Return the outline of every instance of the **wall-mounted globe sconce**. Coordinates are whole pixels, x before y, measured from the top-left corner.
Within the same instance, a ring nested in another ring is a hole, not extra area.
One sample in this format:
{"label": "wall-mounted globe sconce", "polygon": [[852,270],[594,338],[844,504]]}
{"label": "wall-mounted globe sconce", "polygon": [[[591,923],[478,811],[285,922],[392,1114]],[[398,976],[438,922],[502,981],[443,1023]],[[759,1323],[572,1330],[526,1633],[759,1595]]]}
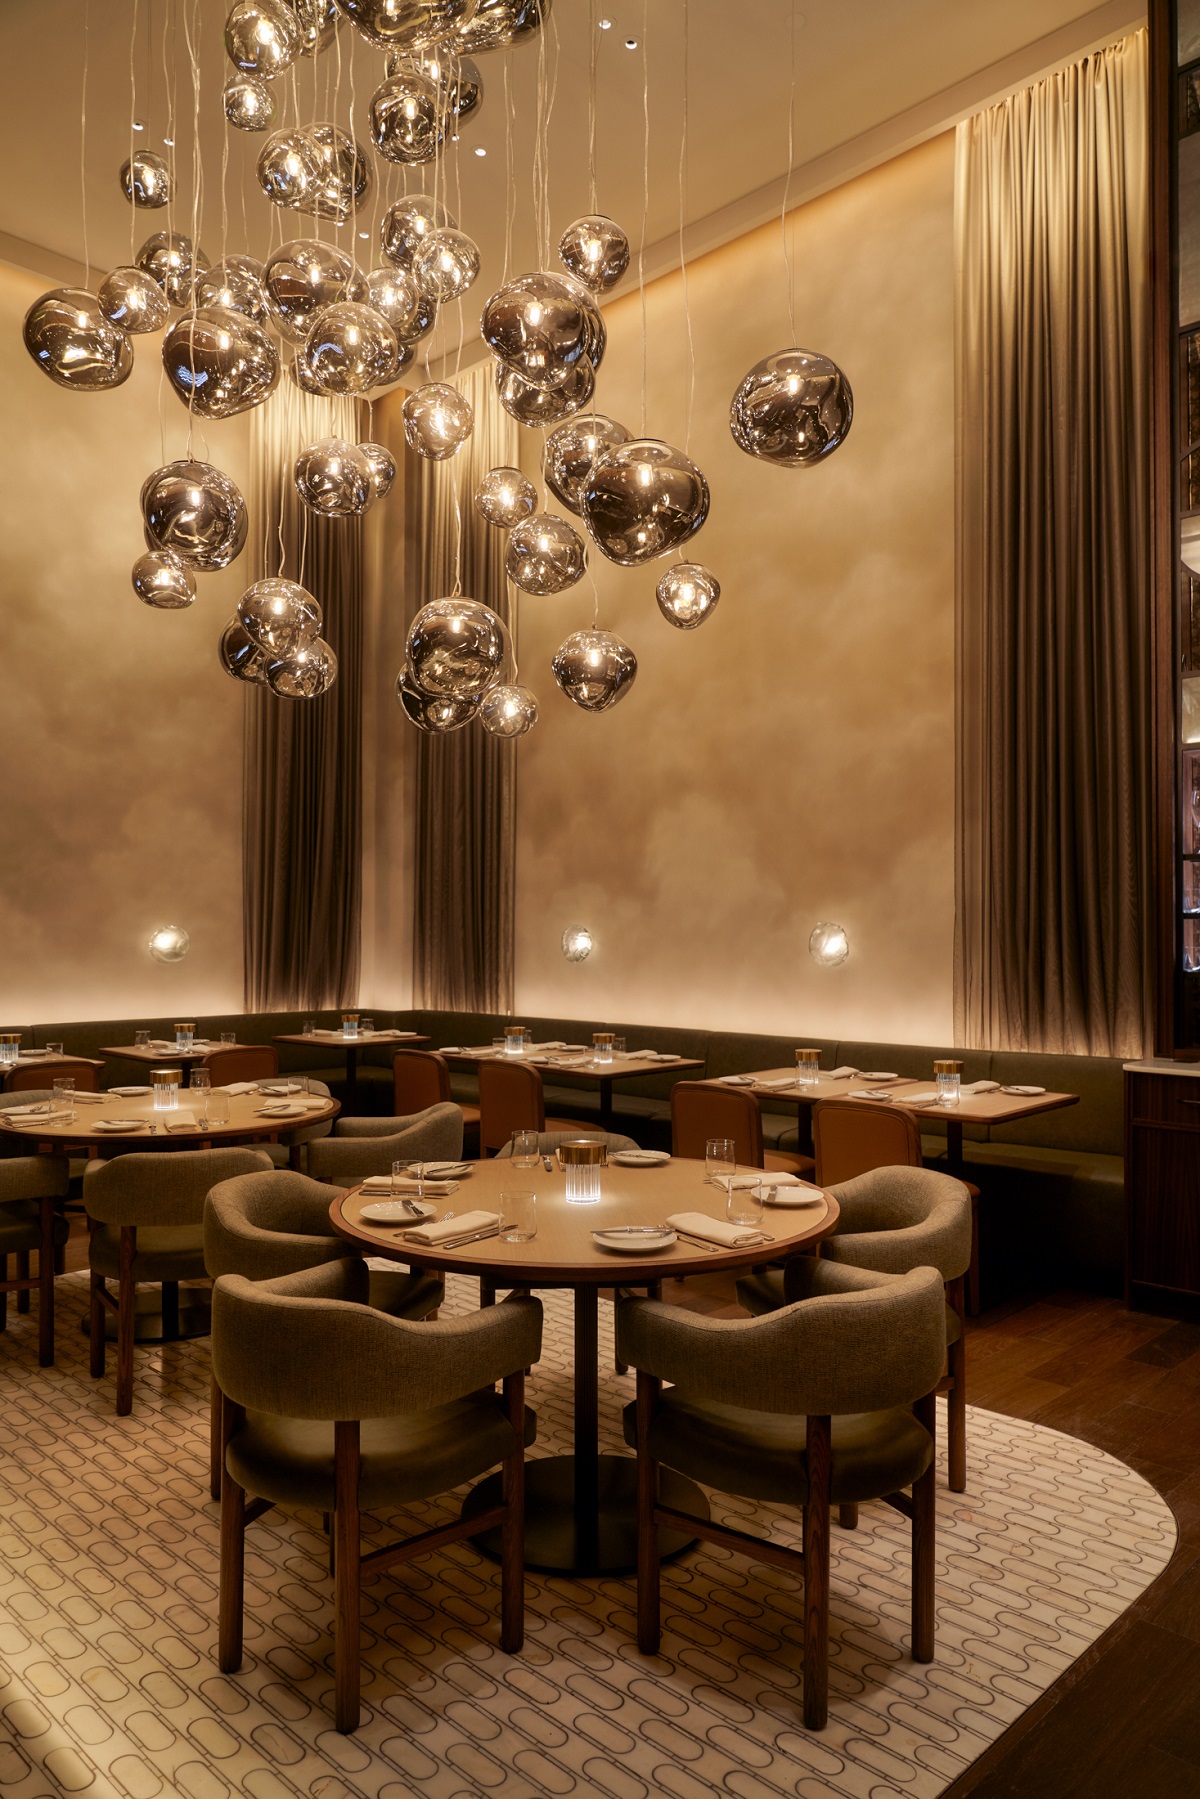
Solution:
{"label": "wall-mounted globe sconce", "polygon": [[840,925],[830,922],[822,922],[815,927],[809,938],[809,952],[814,961],[821,967],[835,967],[847,959],[850,949],[847,933]]}
{"label": "wall-mounted globe sconce", "polygon": [[578,963],[586,959],[594,947],[592,935],[586,927],[577,926],[564,929],[561,941],[562,952],[567,962]]}
{"label": "wall-mounted globe sconce", "polygon": [[148,948],[152,957],[160,962],[169,964],[178,962],[186,955],[190,946],[190,938],[188,933],[180,927],[173,925],[166,925],[156,930],[149,939]]}

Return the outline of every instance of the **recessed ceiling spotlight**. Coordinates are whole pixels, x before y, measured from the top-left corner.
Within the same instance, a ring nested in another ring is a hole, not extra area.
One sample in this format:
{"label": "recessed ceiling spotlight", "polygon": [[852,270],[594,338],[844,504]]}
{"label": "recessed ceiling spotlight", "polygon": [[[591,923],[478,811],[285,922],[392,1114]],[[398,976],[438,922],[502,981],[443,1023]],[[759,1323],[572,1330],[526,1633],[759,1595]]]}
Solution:
{"label": "recessed ceiling spotlight", "polygon": [[476,146],[474,152],[477,157],[486,157],[487,151],[485,147],[480,146]]}
{"label": "recessed ceiling spotlight", "polygon": [[145,128],[144,122],[135,119],[132,123],[132,129],[139,132],[143,131]]}
{"label": "recessed ceiling spotlight", "polygon": [[370,233],[366,231],[360,231],[358,235],[361,240],[369,240]]}
{"label": "recessed ceiling spotlight", "polygon": [[606,18],[601,18],[598,22],[598,29],[606,31],[612,28],[612,21]]}
{"label": "recessed ceiling spotlight", "polygon": [[629,50],[636,50],[638,47],[638,41],[634,38],[627,38],[625,41],[625,47]]}
{"label": "recessed ceiling spotlight", "polygon": [[175,141],[171,136],[164,136],[163,142],[166,147],[174,147]]}

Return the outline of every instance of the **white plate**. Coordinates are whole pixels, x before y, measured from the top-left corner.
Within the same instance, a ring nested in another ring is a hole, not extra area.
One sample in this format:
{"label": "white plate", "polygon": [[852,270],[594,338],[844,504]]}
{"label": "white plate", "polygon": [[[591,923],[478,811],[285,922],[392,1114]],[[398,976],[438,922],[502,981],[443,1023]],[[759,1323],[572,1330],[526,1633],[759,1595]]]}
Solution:
{"label": "white plate", "polygon": [[863,1071],[861,1078],[866,1081],[877,1082],[891,1082],[900,1078],[897,1073],[885,1071]]}
{"label": "white plate", "polygon": [[1010,1095],[1031,1097],[1044,1095],[1047,1090],[1043,1087],[1032,1085],[1005,1085],[999,1090]]}
{"label": "white plate", "polygon": [[672,1159],[668,1152],[640,1151],[610,1151],[607,1160],[624,1167],[655,1167],[667,1164]]}
{"label": "white plate", "polygon": [[132,1085],[122,1085],[108,1090],[109,1093],[122,1097],[132,1097],[148,1095],[152,1092],[150,1086]]}
{"label": "white plate", "polygon": [[390,1198],[361,1207],[360,1216],[364,1221],[375,1223],[418,1223],[433,1216],[437,1209],[431,1202],[414,1199],[410,1202],[415,1211],[411,1209],[409,1202]]}
{"label": "white plate", "polygon": [[763,1197],[765,1205],[786,1208],[798,1208],[825,1203],[823,1191],[796,1188],[788,1185],[773,1188],[764,1184]]}
{"label": "white plate", "polygon": [[659,1230],[641,1229],[631,1230],[618,1227],[608,1230],[601,1230],[592,1232],[592,1239],[598,1247],[620,1253],[635,1254],[645,1254],[667,1249],[676,1243],[677,1235],[675,1231],[665,1227]]}

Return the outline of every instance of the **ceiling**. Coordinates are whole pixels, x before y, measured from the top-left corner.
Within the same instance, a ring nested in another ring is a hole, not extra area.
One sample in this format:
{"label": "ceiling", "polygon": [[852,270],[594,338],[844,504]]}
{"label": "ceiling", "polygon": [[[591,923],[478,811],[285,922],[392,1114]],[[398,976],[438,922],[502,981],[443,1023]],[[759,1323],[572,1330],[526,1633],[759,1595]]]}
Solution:
{"label": "ceiling", "polygon": [[[476,344],[476,301],[502,279],[508,229],[512,231],[511,272],[539,265],[534,159],[541,116],[549,243],[588,205],[589,61],[596,43],[597,203],[646,246],[645,273],[654,274],[677,260],[681,213],[680,156],[687,74],[686,247],[690,256],[761,221],[779,208],[788,161],[791,14],[797,19],[792,201],[830,186],[1138,21],[1141,0],[1004,0],[749,0],[557,0],[542,43],[480,57],[485,103],[441,167],[447,201],[482,248],[481,279],[462,307],[465,341]],[[433,170],[407,172],[383,163],[361,219],[341,230],[272,207],[256,186],[254,164],[263,139],[226,129],[219,96],[227,68],[221,39],[227,0],[0,0],[0,139],[4,166],[17,174],[0,194],[0,255],[62,278],[88,254],[93,270],[129,260],[131,245],[167,223],[166,212],[131,213],[117,182],[132,141],[164,152],[164,137],[174,136],[178,173],[174,229],[191,230],[193,149],[199,141],[204,193],[196,209],[202,245],[215,261],[225,247],[261,255],[284,238],[311,234],[346,241],[358,230],[370,231],[392,197],[434,181]],[[334,116],[366,140],[365,103],[383,74],[383,55],[344,26],[335,49],[300,65],[295,101],[301,119]],[[506,177],[505,63],[511,123],[511,186]],[[198,47],[198,94],[186,45],[189,28]],[[437,350],[448,349],[457,329],[450,318]],[[358,241],[358,255],[378,261],[373,243]],[[132,115],[147,127],[131,138]]]}

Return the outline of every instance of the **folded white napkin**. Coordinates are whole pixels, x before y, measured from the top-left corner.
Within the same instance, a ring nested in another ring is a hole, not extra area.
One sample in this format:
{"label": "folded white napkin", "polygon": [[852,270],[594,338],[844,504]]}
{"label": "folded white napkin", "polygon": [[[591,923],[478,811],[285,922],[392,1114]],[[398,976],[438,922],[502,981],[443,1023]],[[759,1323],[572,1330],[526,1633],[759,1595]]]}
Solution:
{"label": "folded white napkin", "polygon": [[[737,1190],[752,1190],[760,1185],[769,1186],[794,1185],[812,1185],[791,1172],[756,1171],[749,1173],[738,1173],[733,1177],[732,1187]],[[726,1181],[722,1177],[720,1184],[724,1186]]]}
{"label": "folded white napkin", "polygon": [[799,1085],[798,1076],[786,1076],[784,1077],[774,1077],[767,1079],[760,1079],[755,1083],[761,1087],[769,1089],[778,1089],[792,1087]]}
{"label": "folded white napkin", "polygon": [[992,1080],[982,1080],[973,1083],[962,1085],[959,1092],[964,1096],[985,1094],[999,1089],[1000,1083]]}
{"label": "folded white napkin", "polygon": [[175,1040],[159,1039],[150,1039],[146,1047],[157,1051],[175,1050],[177,1046]]}
{"label": "folded white napkin", "polygon": [[754,1085],[754,1077],[749,1074],[738,1073],[719,1077],[721,1083],[735,1086]]}
{"label": "folded white napkin", "polygon": [[765,1234],[760,1227],[731,1224],[697,1212],[686,1212],[669,1216],[666,1221],[668,1227],[725,1247],[736,1247],[749,1245],[761,1241]]}
{"label": "folded white napkin", "polygon": [[[426,1178],[419,1186],[415,1177],[407,1176],[388,1177],[387,1192],[394,1192],[397,1196],[412,1197],[420,1196],[434,1198],[447,1197],[457,1191],[459,1184],[458,1180]],[[381,1192],[385,1189],[379,1188],[372,1191]],[[364,1188],[369,1184],[364,1182]]]}
{"label": "folded white napkin", "polygon": [[651,1049],[624,1052],[627,1059],[642,1059],[661,1062],[674,1062],[681,1059],[677,1053],[671,1052],[661,1052]]}
{"label": "folded white napkin", "polygon": [[194,1130],[198,1127],[195,1115],[190,1109],[180,1109],[164,1120],[165,1129],[170,1132]]}
{"label": "folded white napkin", "polygon": [[40,1115],[47,1118],[60,1115],[62,1108],[54,1109],[52,1102],[43,1101],[30,1103],[22,1106],[3,1107],[3,1115],[10,1118],[26,1118]]}
{"label": "folded white napkin", "polygon": [[536,1051],[554,1051],[567,1049],[568,1045],[563,1040],[547,1040],[547,1041],[536,1043],[532,1046]]}
{"label": "folded white napkin", "polygon": [[93,1121],[91,1128],[101,1132],[116,1132],[122,1134],[127,1134],[131,1131],[144,1128],[149,1129],[149,1120],[116,1120],[99,1118]]}
{"label": "folded white napkin", "polygon": [[499,1214],[484,1211],[473,1211],[447,1219],[419,1226],[405,1233],[405,1241],[428,1247],[435,1247],[439,1244],[499,1226]]}
{"label": "folded white napkin", "polygon": [[1034,1085],[1020,1085],[1011,1084],[1001,1087],[1002,1092],[1016,1096],[1040,1096],[1046,1092],[1045,1088]]}
{"label": "folded white napkin", "polygon": [[435,1053],[446,1055],[455,1055],[460,1053],[461,1046],[441,1046]]}
{"label": "folded white napkin", "polygon": [[302,1116],[310,1110],[321,1108],[325,1103],[324,1099],[314,1098],[288,1100],[276,1100],[256,1109],[257,1116],[288,1117]]}
{"label": "folded white napkin", "polygon": [[923,1105],[938,1101],[939,1095],[931,1090],[913,1093],[905,1093],[898,1096],[900,1103],[907,1105]]}
{"label": "folded white napkin", "polygon": [[862,1072],[853,1066],[845,1065],[830,1071],[829,1078],[838,1080],[854,1078]]}
{"label": "folded white napkin", "polygon": [[78,1091],[73,1094],[73,1101],[77,1103],[90,1104],[97,1104],[104,1103],[107,1094],[88,1091]]}
{"label": "folded white napkin", "polygon": [[876,1089],[851,1089],[849,1096],[888,1102],[895,1099],[895,1094],[885,1089]]}
{"label": "folded white napkin", "polygon": [[256,1090],[256,1083],[243,1081],[226,1084],[215,1089],[233,1096],[245,1095]]}
{"label": "folded white napkin", "polygon": [[[273,1096],[285,1096],[291,1094],[297,1094],[303,1091],[299,1083],[294,1081],[277,1081],[257,1082],[257,1089],[261,1094]],[[250,1091],[253,1084],[245,1083],[245,1090]]]}

